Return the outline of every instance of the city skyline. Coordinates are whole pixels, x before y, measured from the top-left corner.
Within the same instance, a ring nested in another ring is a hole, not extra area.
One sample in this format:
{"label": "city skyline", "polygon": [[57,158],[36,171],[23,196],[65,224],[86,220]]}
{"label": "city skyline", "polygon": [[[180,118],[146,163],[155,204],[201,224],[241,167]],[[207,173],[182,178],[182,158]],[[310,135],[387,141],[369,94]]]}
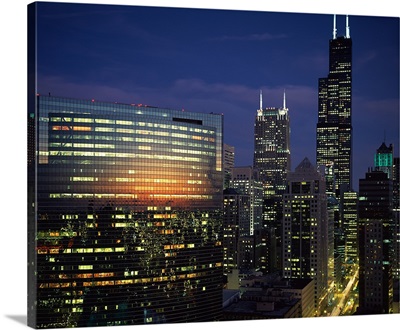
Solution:
{"label": "city skyline", "polygon": [[[291,120],[291,152],[294,165],[306,156],[316,165],[316,125],[318,117],[318,79],[328,74],[328,49],[333,30],[333,15],[321,14],[274,13],[266,12],[123,6],[60,4],[48,4],[50,9],[40,16],[38,46],[38,93],[57,96],[91,98],[103,101],[142,104],[198,112],[224,113],[224,142],[235,146],[235,166],[252,165],[254,151],[253,122],[258,106],[259,90],[263,90],[263,104],[267,107],[282,107],[284,90]],[[350,32],[353,42],[353,188],[357,189],[358,181],[373,163],[373,154],[382,142],[393,143],[397,156],[398,122],[398,47],[393,42],[398,39],[398,19],[349,15]],[[337,15],[337,36],[345,35],[345,15]]]}

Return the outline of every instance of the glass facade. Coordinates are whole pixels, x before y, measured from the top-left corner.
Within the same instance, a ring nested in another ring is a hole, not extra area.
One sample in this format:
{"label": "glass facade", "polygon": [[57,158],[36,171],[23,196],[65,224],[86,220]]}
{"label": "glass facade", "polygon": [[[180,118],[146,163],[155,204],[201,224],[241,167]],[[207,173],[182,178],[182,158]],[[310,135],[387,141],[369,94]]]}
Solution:
{"label": "glass facade", "polygon": [[36,173],[36,189],[32,192],[35,218],[35,276],[33,280],[36,290],[36,324],[37,328],[115,325],[219,320],[222,309],[222,211],[223,193],[222,148],[223,119],[221,115],[197,113],[143,106],[43,96],[37,96],[36,113],[31,115],[36,119],[36,149],[35,165]]}

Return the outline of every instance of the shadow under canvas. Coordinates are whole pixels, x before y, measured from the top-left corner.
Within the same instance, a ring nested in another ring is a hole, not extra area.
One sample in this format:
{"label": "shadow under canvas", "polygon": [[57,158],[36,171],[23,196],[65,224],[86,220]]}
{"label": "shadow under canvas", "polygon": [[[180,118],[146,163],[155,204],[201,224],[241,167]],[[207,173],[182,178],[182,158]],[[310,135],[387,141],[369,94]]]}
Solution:
{"label": "shadow under canvas", "polygon": [[25,325],[27,325],[27,316],[25,315],[6,315],[6,317],[19,323]]}

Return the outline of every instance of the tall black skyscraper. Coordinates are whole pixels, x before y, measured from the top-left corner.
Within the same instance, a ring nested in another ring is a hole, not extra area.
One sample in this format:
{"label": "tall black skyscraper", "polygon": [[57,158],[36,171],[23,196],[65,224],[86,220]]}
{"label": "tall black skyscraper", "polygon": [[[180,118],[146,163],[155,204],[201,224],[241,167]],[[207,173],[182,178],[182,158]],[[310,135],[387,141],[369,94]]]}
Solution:
{"label": "tall black skyscraper", "polygon": [[322,165],[333,164],[335,179],[333,184],[327,186],[327,192],[335,192],[338,197],[340,192],[339,187],[343,184],[350,188],[352,187],[352,122],[351,118],[352,84],[352,40],[350,37],[350,33],[348,17],[346,17],[346,32],[345,36],[337,37],[336,26],[336,16],[334,16],[333,36],[329,43],[329,72],[327,77],[321,78],[319,80],[318,122],[317,127],[317,164]]}
{"label": "tall black skyscraper", "polygon": [[[263,108],[262,103],[262,94],[260,94],[260,107],[257,111],[254,127],[254,167],[260,172],[260,180],[263,185],[264,194],[262,227],[274,228],[277,239],[277,245],[279,248],[281,241],[281,223],[283,214],[282,196],[286,192],[287,180],[287,175],[290,170],[290,125],[289,110],[286,106],[286,98],[284,93],[282,108],[272,107]],[[277,263],[281,264],[279,253],[277,256]],[[278,247],[276,251],[281,251]]]}
{"label": "tall black skyscraper", "polygon": [[393,191],[393,181],[387,177],[387,174],[381,171],[366,172],[365,178],[359,180],[359,222],[358,229],[359,251],[359,314],[385,314],[393,312],[393,286],[392,265],[393,259],[392,255],[393,247],[393,205],[392,201]]}
{"label": "tall black skyscraper", "polygon": [[280,199],[286,190],[286,177],[290,169],[290,124],[288,108],[286,106],[286,98],[284,93],[283,108],[270,107],[262,108],[262,94],[260,94],[260,107],[257,111],[254,128],[254,140],[255,144],[254,157],[254,167],[259,170],[260,178],[264,185],[267,198],[278,196]]}

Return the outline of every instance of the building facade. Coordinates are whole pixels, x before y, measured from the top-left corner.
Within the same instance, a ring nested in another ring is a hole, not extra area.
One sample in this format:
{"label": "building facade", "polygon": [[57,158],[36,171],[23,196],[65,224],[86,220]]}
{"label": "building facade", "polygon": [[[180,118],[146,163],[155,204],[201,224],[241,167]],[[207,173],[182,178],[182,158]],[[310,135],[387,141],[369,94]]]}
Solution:
{"label": "building facade", "polygon": [[224,274],[226,275],[230,273],[234,270],[239,270],[243,268],[251,268],[253,263],[252,252],[250,252],[250,259],[246,251],[247,241],[250,237],[250,196],[247,194],[239,192],[232,188],[224,189],[223,227],[223,237],[222,241],[223,245],[223,252]]}
{"label": "building facade", "polygon": [[276,260],[276,264],[282,266],[281,250],[282,238],[282,223],[283,211],[282,197],[286,190],[287,180],[287,176],[291,167],[290,140],[290,125],[289,110],[286,106],[286,96],[284,92],[283,103],[282,108],[272,107],[263,108],[262,101],[262,95],[260,92],[260,107],[257,111],[254,128],[254,155],[253,164],[254,168],[258,170],[260,179],[263,185],[263,219],[261,225],[262,228],[273,228],[275,232],[275,237],[276,247],[273,248],[277,251]]}
{"label": "building facade", "polygon": [[392,194],[392,182],[387,176],[387,174],[381,171],[371,171],[366,173],[365,178],[359,180],[359,223],[358,230],[359,252],[359,314],[385,314],[393,312],[393,278],[392,274],[393,252],[393,217]]}
{"label": "building facade", "polygon": [[397,293],[400,289],[400,201],[399,197],[400,191],[400,164],[399,157],[394,157],[393,181],[393,200],[394,220],[395,218],[394,225],[394,277],[397,287]]}
{"label": "building facade", "polygon": [[283,241],[283,277],[290,279],[298,278],[315,280],[314,301],[315,315],[321,315],[326,302],[328,283],[328,219],[327,202],[325,190],[325,180],[322,174],[316,170],[306,157],[296,168],[294,172],[289,173],[288,180],[288,191],[284,196]]}
{"label": "building facade", "polygon": [[37,95],[35,108],[29,114],[35,122],[35,150],[36,189],[29,191],[28,201],[32,201],[29,216],[30,243],[36,252],[29,266],[29,284],[35,291],[28,303],[34,326],[39,328],[56,327],[96,326],[216,320],[220,318],[222,302],[222,220],[223,182],[222,149],[223,117],[219,115],[186,112],[145,106],[72,99]]}
{"label": "building facade", "polygon": [[234,168],[235,154],[235,150],[234,146],[224,143],[223,148],[223,157],[224,177],[224,189],[229,188],[230,181],[232,177],[232,169]]}
{"label": "building facade", "polygon": [[319,79],[318,104],[317,141],[316,155],[317,165],[326,165],[333,166],[334,174],[334,180],[328,180],[332,184],[327,186],[327,192],[335,192],[338,197],[340,185],[347,185],[351,190],[352,184],[352,40],[350,36],[348,21],[348,17],[346,17],[346,35],[338,37],[336,31],[336,15],[334,15],[334,24],[333,37],[329,42],[329,71],[328,76]]}
{"label": "building facade", "polygon": [[234,167],[232,170],[232,176],[230,185],[235,189],[240,192],[246,194],[250,196],[250,230],[249,234],[253,235],[255,230],[261,227],[262,219],[263,195],[263,186],[260,180],[259,175],[259,171],[250,166],[242,166],[240,167]]}
{"label": "building facade", "polygon": [[313,279],[303,279],[297,278],[289,280],[281,277],[278,272],[274,272],[267,275],[259,276],[254,275],[247,278],[242,279],[240,290],[242,292],[264,292],[272,289],[279,290],[282,292],[294,294],[294,298],[300,299],[301,303],[301,317],[305,318],[314,316],[314,291],[315,285]]}
{"label": "building facade", "polygon": [[[241,284],[239,288],[241,295],[233,304],[225,306],[224,311],[224,319],[231,320],[269,318],[304,317],[314,317],[314,279],[294,279],[288,280],[281,277],[278,272],[274,272],[267,275],[252,275],[241,279]],[[292,309],[295,305],[297,310]],[[295,301],[299,301],[300,305]]]}
{"label": "building facade", "polygon": [[352,264],[358,264],[358,237],[357,233],[358,223],[358,193],[354,191],[344,191],[341,198],[342,202],[342,208],[343,230],[345,238],[345,262]]}
{"label": "building facade", "polygon": [[264,183],[265,194],[265,198],[277,196],[281,197],[286,189],[286,179],[287,175],[290,170],[290,129],[289,110],[286,106],[285,95],[282,108],[270,107],[262,108],[262,95],[260,95],[260,107],[257,111],[254,128],[254,139],[255,143],[254,154],[254,160],[253,164],[254,168],[259,170],[260,180]]}

